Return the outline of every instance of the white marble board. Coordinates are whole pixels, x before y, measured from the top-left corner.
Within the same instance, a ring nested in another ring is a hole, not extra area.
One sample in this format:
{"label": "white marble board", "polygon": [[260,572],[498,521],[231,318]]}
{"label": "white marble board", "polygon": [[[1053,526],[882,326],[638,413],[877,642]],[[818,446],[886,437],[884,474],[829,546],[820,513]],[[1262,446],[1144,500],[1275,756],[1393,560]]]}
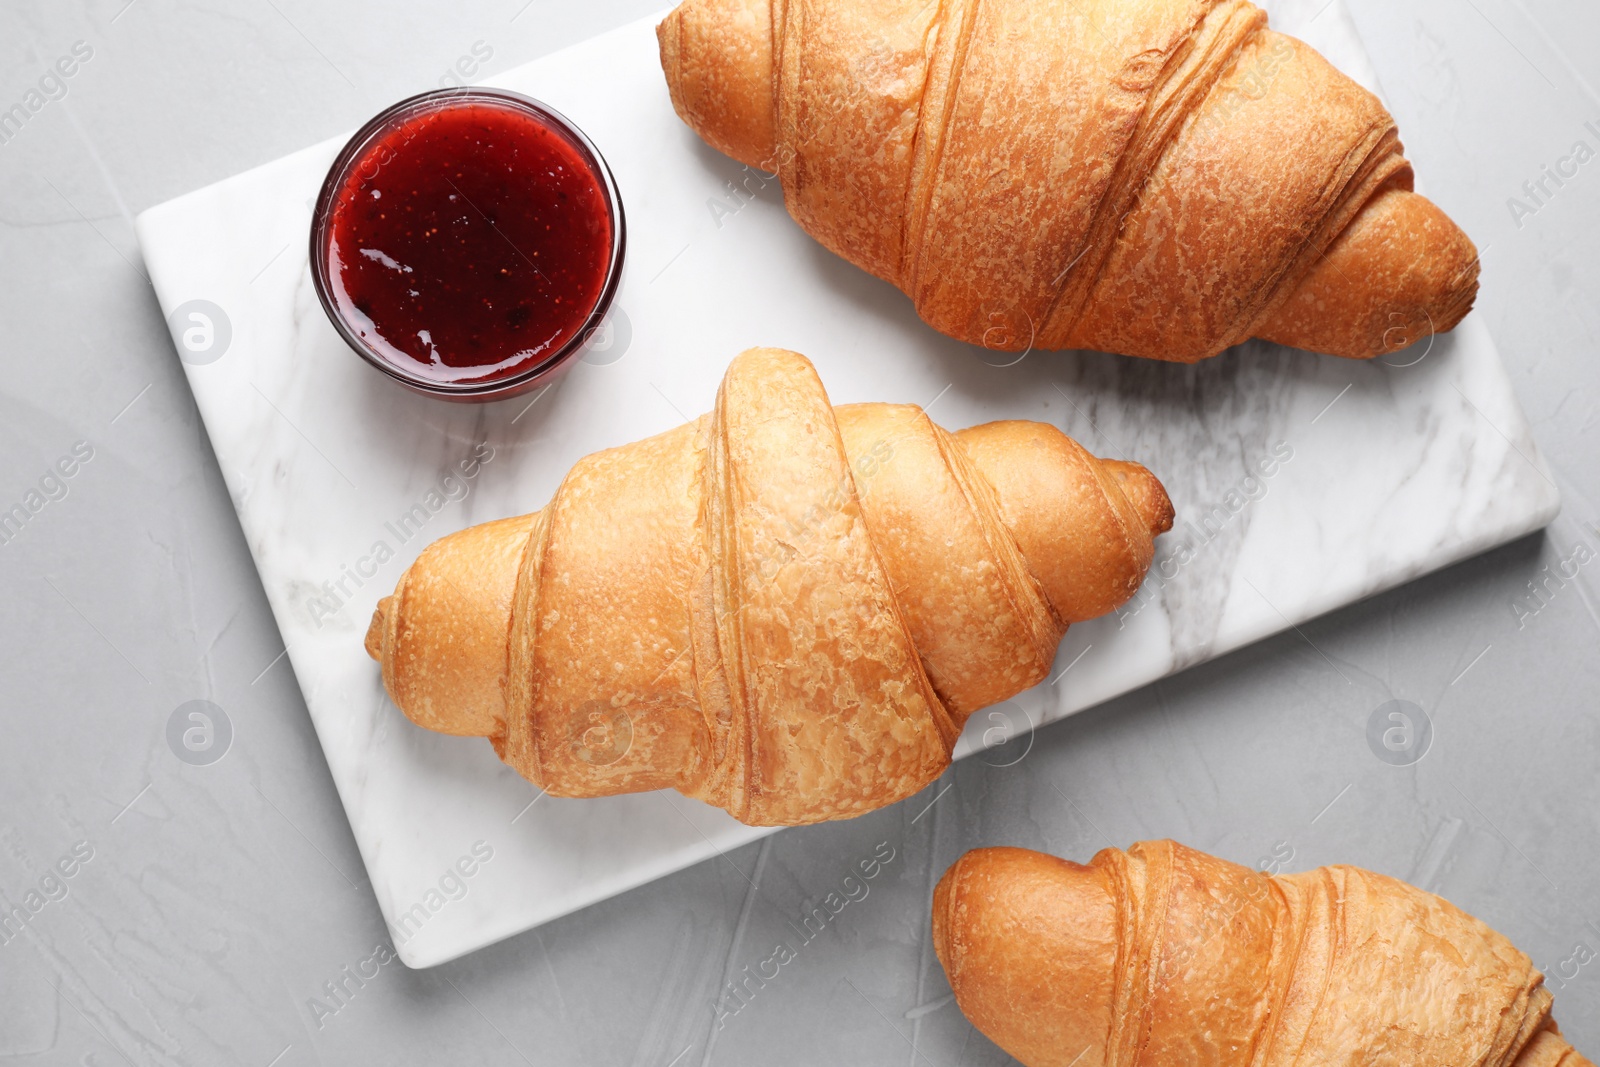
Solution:
{"label": "white marble board", "polygon": [[[949,428],[1012,416],[1052,421],[1099,453],[1142,460],[1160,475],[1177,505],[1178,529],[1162,539],[1153,578],[1120,615],[1073,628],[1061,647],[1053,680],[970,722],[960,753],[1072,713],[1542,527],[1560,504],[1488,333],[1475,315],[1449,338],[1364,364],[1252,344],[1193,368],[1087,353],[1031,353],[1021,360],[948,341],[919,323],[903,295],[816,247],[784,214],[779,189],[708,149],[674,116],[659,69],[650,18],[492,79],[554,105],[586,130],[606,154],[624,194],[629,224],[628,266],[608,347],[593,352],[548,392],[485,406],[443,404],[408,394],[353,356],[326,320],[311,287],[306,251],[312,203],[340,137],[144,212],[137,234],[165,314],[199,299],[220,310],[230,336],[185,368],[373,886],[404,962],[432,966],[760,837],[720,812],[669,792],[596,800],[546,798],[495,758],[486,741],[439,736],[412,726],[389,702],[361,641],[373,607],[427,542],[457,528],[542,506],[571,464],[586,453],[667,429],[709,408],[726,362],[749,345],[788,346],[812,357],[835,402],[922,402]],[[1376,92],[1375,78],[1341,1],[1268,4],[1276,27],[1300,36]],[[429,518],[404,539],[394,521],[420,503]]]}

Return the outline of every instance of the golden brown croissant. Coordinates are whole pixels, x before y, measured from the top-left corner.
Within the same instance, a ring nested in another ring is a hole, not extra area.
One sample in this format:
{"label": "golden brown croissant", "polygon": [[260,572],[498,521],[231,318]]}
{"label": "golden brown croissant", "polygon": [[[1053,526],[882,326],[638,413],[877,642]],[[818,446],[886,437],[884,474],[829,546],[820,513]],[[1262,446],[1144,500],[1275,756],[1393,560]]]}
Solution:
{"label": "golden brown croissant", "polygon": [[1019,848],[982,849],[967,853],[942,877],[933,897],[933,942],[962,1010],[974,1025],[1027,1067],[1125,1067],[1178,1064],[1220,1067],[1391,1067],[1595,1067],[1563,1041],[1550,1014],[1552,998],[1539,971],[1508,940],[1442,899],[1391,878],[1343,865],[1272,878],[1166,840],[1101,851],[1087,867]]}
{"label": "golden brown croissant", "polygon": [[712,146],[755,168],[779,174],[790,214],[824,246],[908,293],[922,319],[954,338],[994,348],[1087,348],[1182,362],[1200,360],[1253,337],[1342,356],[1368,358],[1456,326],[1476,298],[1478,265],[1475,247],[1438,207],[1415,193],[1393,120],[1378,100],[1303,43],[1267,29],[1265,13],[1244,0],[687,0],[658,27],[662,62],[676,112]]}
{"label": "golden brown croissant", "polygon": [[1172,507],[1157,479],[1137,464],[1099,460],[1046,423],[996,422],[950,435],[914,406],[866,404],[832,408],[810,362],[795,353],[760,348],[740,355],[728,369],[712,413],[659,436],[589,456],[574,467],[543,511],[466,529],[430,545],[378,607],[365,642],[395,703],[417,724],[446,733],[488,736],[504,761],[553,795],[591,797],[672,787],[757,825],[799,824],[860,814],[914,794],[944,770],[966,715],[1042,681],[1068,624],[1103,614],[1134,594],[1153,556],[1153,536],[1171,527]]}

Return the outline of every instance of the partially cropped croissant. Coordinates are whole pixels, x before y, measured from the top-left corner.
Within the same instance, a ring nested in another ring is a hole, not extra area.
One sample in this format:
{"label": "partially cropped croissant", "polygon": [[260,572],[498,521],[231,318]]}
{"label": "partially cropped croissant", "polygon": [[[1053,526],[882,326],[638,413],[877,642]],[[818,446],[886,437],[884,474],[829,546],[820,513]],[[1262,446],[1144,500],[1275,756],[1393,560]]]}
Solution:
{"label": "partially cropped croissant", "polygon": [[1542,976],[1506,938],[1437,897],[1383,875],[1341,865],[1273,878],[1163,840],[1099,852],[1087,867],[1023,849],[999,848],[970,851],[946,872],[933,895],[933,942],[962,1010],[974,1025],[1027,1067],[1123,1067],[1184,1064],[1229,1067],[1595,1067],[1559,1036]]}
{"label": "partially cropped croissant", "polygon": [[1174,512],[1158,480],[1137,464],[1098,460],[1049,424],[999,421],[951,435],[913,406],[865,404],[832,408],[810,362],[791,352],[757,348],[738,357],[725,374],[714,413],[659,436],[580,460],[542,511],[466,529],[430,545],[379,605],[365,642],[395,703],[417,724],[446,733],[488,736],[502,760],[555,796],[591,797],[672,787],[756,825],[786,825],[857,815],[909,796],[939,776],[967,715],[1044,680],[1067,624],[1103,614],[1133,595]]}
{"label": "partially cropped croissant", "polygon": [[923,320],[955,338],[993,348],[1087,348],[1182,362],[1204,359],[1253,336],[1339,356],[1367,358],[1453,328],[1469,310],[1477,292],[1478,258],[1472,243],[1438,207],[1415,193],[1393,120],[1378,100],[1301,42],[1267,29],[1265,13],[1241,0],[688,0],[658,27],[663,67],[676,110],[709,144],[750,166],[779,174],[790,213],[823,245],[909,294]]}

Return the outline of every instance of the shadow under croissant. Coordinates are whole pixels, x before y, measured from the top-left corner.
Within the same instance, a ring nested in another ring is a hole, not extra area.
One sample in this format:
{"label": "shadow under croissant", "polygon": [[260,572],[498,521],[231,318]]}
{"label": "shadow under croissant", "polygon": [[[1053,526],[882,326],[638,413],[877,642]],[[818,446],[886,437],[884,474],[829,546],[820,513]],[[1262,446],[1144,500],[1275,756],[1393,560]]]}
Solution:
{"label": "shadow under croissant", "polygon": [[503,760],[556,796],[594,797],[671,787],[755,825],[790,825],[858,815],[914,794],[944,770],[965,717],[1044,680],[1068,624],[1105,614],[1135,592],[1174,513],[1161,483],[1136,463],[1097,459],[1048,423],[1000,422],[949,434],[911,405],[830,405],[811,364],[795,353],[756,348],[733,361],[711,414],[665,434],[580,460],[545,510],[463,530],[431,545],[379,606],[366,640],[392,698],[415,723],[441,732],[489,737]]}
{"label": "shadow under croissant", "polygon": [[[1188,431],[1196,419],[1220,426],[1237,426],[1250,412],[1299,393],[1307,383],[1354,380],[1355,390],[1385,393],[1395,374],[1449,362],[1459,341],[1455,333],[1432,335],[1368,361],[1307,359],[1304,351],[1261,339],[1248,340],[1211,359],[1193,363],[1140,359],[1089,350],[1031,350],[1023,354],[972,345],[934,331],[918,318],[913,303],[901,290],[811,241],[807,245],[809,271],[834,302],[880,320],[897,335],[918,337],[918,354],[972,401],[1014,410],[1022,400],[1042,396],[1054,402],[1058,384],[1068,395],[1062,424],[1070,436],[1101,446],[1140,440],[1148,454],[1174,459],[1174,452],[1145,444],[1145,435],[1157,428],[1175,426]],[[1002,313],[1007,329],[1026,330],[1026,320]],[[1117,406],[1110,419],[1099,418],[1100,405],[1110,401]],[[822,353],[817,362],[826,374],[830,357]],[[1093,426],[1084,412],[1096,412]]]}

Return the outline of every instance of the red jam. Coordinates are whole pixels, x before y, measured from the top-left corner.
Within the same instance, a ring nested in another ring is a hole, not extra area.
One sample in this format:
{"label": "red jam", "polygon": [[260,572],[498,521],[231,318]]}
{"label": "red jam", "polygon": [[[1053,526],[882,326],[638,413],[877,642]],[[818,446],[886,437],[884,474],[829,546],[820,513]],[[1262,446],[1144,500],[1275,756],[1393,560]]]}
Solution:
{"label": "red jam", "polygon": [[437,383],[493,382],[521,374],[555,355],[584,328],[601,298],[611,266],[613,226],[605,190],[588,154],[563,132],[516,105],[477,98],[415,113],[371,139],[333,196],[325,268],[333,302],[348,328],[405,376]]}

